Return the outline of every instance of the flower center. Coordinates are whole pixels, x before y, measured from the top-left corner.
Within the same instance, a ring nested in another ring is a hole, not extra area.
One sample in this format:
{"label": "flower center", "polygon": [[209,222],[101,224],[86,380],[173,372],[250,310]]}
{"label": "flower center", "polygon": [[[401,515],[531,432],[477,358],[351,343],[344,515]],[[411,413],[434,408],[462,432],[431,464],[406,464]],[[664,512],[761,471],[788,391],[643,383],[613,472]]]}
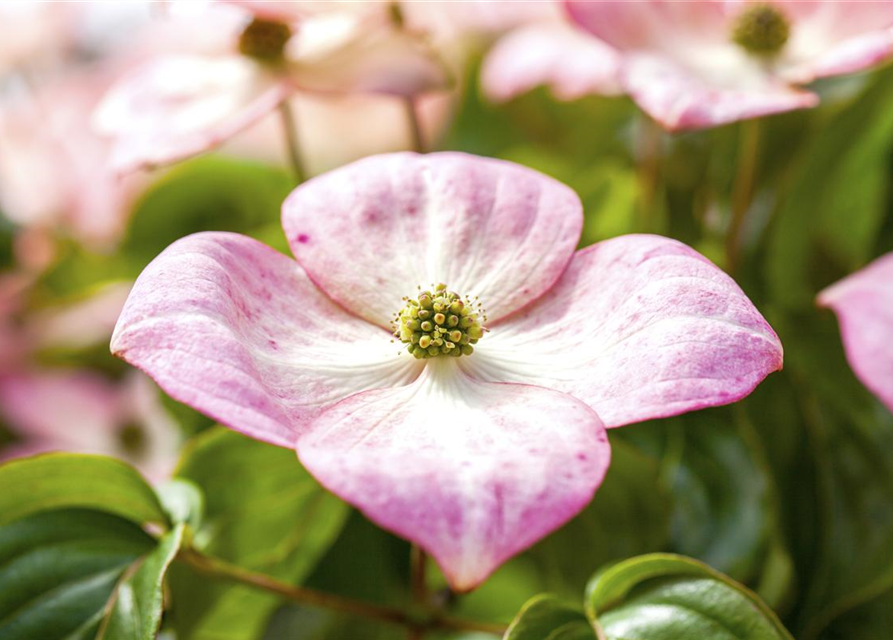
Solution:
{"label": "flower center", "polygon": [[416,298],[404,298],[405,304],[392,321],[393,335],[407,345],[407,351],[419,360],[440,356],[458,357],[473,354],[473,347],[487,330],[481,324],[480,318],[487,320],[479,304],[466,297],[464,301],[458,294],[447,290],[447,285],[440,283],[432,291],[421,291]]}
{"label": "flower center", "polygon": [[769,4],[755,4],[742,12],[736,19],[732,32],[732,40],[750,53],[758,55],[770,55],[778,53],[789,39],[790,31],[790,24],[784,14],[775,7]]}
{"label": "flower center", "polygon": [[142,428],[138,425],[134,423],[128,423],[121,428],[118,432],[118,440],[124,452],[131,456],[138,457],[145,452],[147,445],[145,434]]}
{"label": "flower center", "polygon": [[248,24],[240,35],[238,47],[241,54],[266,62],[274,62],[282,60],[286,44],[292,35],[292,30],[288,25],[280,22],[255,18]]}

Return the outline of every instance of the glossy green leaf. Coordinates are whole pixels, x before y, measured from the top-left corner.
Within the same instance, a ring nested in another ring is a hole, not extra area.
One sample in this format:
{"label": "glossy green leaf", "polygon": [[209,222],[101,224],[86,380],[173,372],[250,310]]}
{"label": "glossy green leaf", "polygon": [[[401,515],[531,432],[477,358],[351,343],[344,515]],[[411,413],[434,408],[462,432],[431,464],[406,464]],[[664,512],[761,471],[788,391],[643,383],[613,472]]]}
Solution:
{"label": "glossy green leaf", "polygon": [[[176,476],[198,485],[205,497],[205,517],[195,535],[195,546],[203,552],[290,582],[299,583],[307,576],[337,536],[349,511],[348,506],[322,489],[300,464],[294,451],[276,447],[253,440],[226,429],[217,428],[199,436],[187,448]],[[187,602],[188,606],[175,607],[171,613],[180,640],[254,639],[260,635],[268,618],[280,601],[276,596],[254,589],[226,583],[211,582],[185,567],[174,567],[171,581],[175,602]]]}
{"label": "glossy green leaf", "polygon": [[51,509],[68,508],[90,508],[109,512],[141,524],[146,522],[167,523],[167,517],[154,491],[134,469],[125,463],[110,457],[81,454],[53,453],[10,461],[0,466],[0,526],[34,513]]}
{"label": "glossy green leaf", "polygon": [[596,575],[587,588],[586,609],[591,621],[599,626],[608,640],[676,640],[680,638],[709,638],[713,640],[793,640],[772,610],[746,588],[706,565],[692,559],[670,554],[652,554],[623,561]]}
{"label": "glossy green leaf", "polygon": [[96,640],[154,640],[160,624],[163,607],[163,585],[166,574],[183,541],[185,525],[181,523],[160,539],[156,548],[124,575],[123,579],[119,582],[108,606]]}
{"label": "glossy green leaf", "polygon": [[[764,461],[761,443],[737,407],[706,410],[641,426],[619,435],[618,439],[634,443],[660,460],[662,465],[660,482],[671,496],[671,525],[667,549],[699,559],[738,580],[756,586],[765,580],[767,592],[776,600],[786,595],[791,579],[790,561],[781,529],[774,479],[768,464]],[[767,575],[771,569],[777,575]]]}
{"label": "glossy green leaf", "polygon": [[[581,637],[595,640],[596,636],[586,617],[580,608],[573,606],[553,595],[544,594],[534,597],[523,606],[504,636],[505,640],[576,640]],[[588,636],[583,632],[588,632]]]}
{"label": "glossy green leaf", "polygon": [[108,601],[124,571],[153,549],[156,542],[135,523],[106,513],[77,509],[69,509],[37,513],[0,527],[0,636],[5,640],[69,640],[73,638],[93,638]]}

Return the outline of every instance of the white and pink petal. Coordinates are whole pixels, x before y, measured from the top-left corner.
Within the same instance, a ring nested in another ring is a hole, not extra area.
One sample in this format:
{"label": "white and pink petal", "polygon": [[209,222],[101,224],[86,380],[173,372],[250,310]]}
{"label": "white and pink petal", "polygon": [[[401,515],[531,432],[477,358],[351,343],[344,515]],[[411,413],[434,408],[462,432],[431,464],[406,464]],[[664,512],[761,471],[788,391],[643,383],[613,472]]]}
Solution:
{"label": "white and pink petal", "polygon": [[535,171],[511,163],[456,153],[427,154],[397,153],[362,160],[313,179],[295,190],[283,204],[283,225],[294,254],[316,284],[348,310],[385,327],[403,305],[402,297],[417,294],[417,286],[426,287],[442,282],[463,296],[478,296],[493,321],[508,314],[542,295],[560,277],[578,242],[582,226],[582,208],[578,196],[566,186]]}
{"label": "white and pink petal", "polygon": [[298,436],[297,449],[301,461],[323,485],[358,508],[374,522],[420,545],[436,559],[454,591],[468,591],[482,582],[500,564],[565,523],[587,505],[604,476],[611,457],[604,426],[595,413],[581,401],[557,391],[525,385],[485,383],[464,375],[454,359],[434,358],[415,382],[403,387],[371,391],[352,396],[323,413]]}
{"label": "white and pink petal", "polygon": [[235,56],[170,55],[150,61],[136,68],[121,78],[102,99],[94,115],[94,128],[113,142],[111,164],[121,172],[167,164],[210,150],[259,120],[285,100],[293,89],[287,80],[245,57]]}
{"label": "white and pink petal", "polygon": [[589,404],[609,428],[734,402],[749,394],[766,375],[782,368],[783,350],[775,333],[734,281],[697,252],[679,242],[657,236],[633,235],[602,242],[578,252],[560,280],[543,298],[516,315],[491,325],[491,332],[480,341],[472,358],[463,358],[461,365],[471,375],[483,380],[534,384],[566,392]]}
{"label": "white and pink petal", "polygon": [[204,233],[186,237],[173,244],[149,265],[136,282],[112,337],[112,352],[149,374],[170,396],[251,437],[286,447],[293,447],[296,430],[316,417],[324,408],[356,392],[408,383],[417,376],[421,365],[405,352],[401,354],[387,332],[344,311],[316,288],[296,262],[251,238],[225,233]]}
{"label": "white and pink petal", "polygon": [[494,101],[505,101],[540,86],[548,86],[556,97],[563,100],[572,100],[587,95],[615,95],[621,92],[618,75],[620,59],[615,51],[591,35],[569,25],[558,22],[529,25],[519,28],[501,39],[487,55],[481,73],[481,83],[486,94]]}
{"label": "white and pink petal", "polygon": [[818,303],[833,310],[837,315],[847,358],[856,376],[893,412],[893,253],[881,257],[866,267],[822,291],[818,298]]}

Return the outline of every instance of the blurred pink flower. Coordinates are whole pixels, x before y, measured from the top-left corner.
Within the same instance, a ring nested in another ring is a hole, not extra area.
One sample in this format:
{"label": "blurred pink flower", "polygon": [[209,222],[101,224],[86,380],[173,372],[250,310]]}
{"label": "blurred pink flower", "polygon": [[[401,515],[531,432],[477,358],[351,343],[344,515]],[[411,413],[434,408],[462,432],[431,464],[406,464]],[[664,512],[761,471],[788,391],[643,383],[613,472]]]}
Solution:
{"label": "blurred pink flower", "polygon": [[818,298],[818,305],[832,309],[837,314],[846,356],[857,377],[893,412],[893,252],[879,258],[866,267],[822,291]]}
{"label": "blurred pink flower", "polygon": [[75,15],[71,7],[63,3],[41,3],[30,0],[4,0],[0,5],[0,76],[7,73],[23,70],[29,71],[55,61],[75,37],[74,19]]}
{"label": "blurred pink flower", "polygon": [[158,390],[145,375],[133,372],[120,381],[114,381],[97,372],[81,369],[39,367],[34,364],[34,352],[49,348],[83,348],[107,339],[130,286],[122,283],[109,285],[84,301],[22,317],[25,296],[30,282],[26,279],[5,275],[0,280],[0,419],[18,437],[18,441],[0,449],[0,461],[50,451],[67,451],[115,456],[132,464],[153,482],[168,478],[178,457],[180,438],[177,426],[161,404]]}
{"label": "blurred pink flower", "polygon": [[52,451],[100,454],[116,457],[132,464],[152,482],[161,482],[169,477],[177,461],[180,441],[177,425],[160,404],[157,390],[148,378],[134,371],[120,382],[112,381],[99,374],[86,370],[38,370],[12,375],[0,374],[0,415],[23,441],[0,450],[2,460]]}
{"label": "blurred pink flower", "polygon": [[562,20],[550,20],[522,26],[500,40],[487,55],[481,73],[482,87],[489,98],[495,101],[505,101],[542,85],[549,86],[555,96],[562,100],[573,100],[590,94],[615,95],[621,92],[618,76],[620,57],[614,50],[591,35]]}
{"label": "blurred pink flower", "polygon": [[[419,35],[399,26],[385,3],[241,3],[233,2],[216,10],[242,11],[241,18],[229,34],[226,47],[199,54],[161,55],[124,75],[105,97],[94,116],[95,129],[112,138],[114,146],[113,164],[121,171],[166,164],[213,148],[261,119],[297,91],[340,94],[349,93],[374,93],[405,97],[444,87],[449,80],[445,68]],[[197,17],[196,28],[202,30]]]}
{"label": "blurred pink flower", "polygon": [[830,0],[769,0],[765,2],[713,0],[678,2],[672,0],[610,1],[564,0],[574,21],[621,53],[621,84],[639,106],[669,130],[695,129],[817,105],[818,95],[796,87],[823,77],[855,72],[875,64],[893,55],[893,1],[853,2]]}
{"label": "blurred pink flower", "polygon": [[[418,543],[438,561],[454,590],[471,590],[500,564],[570,519],[590,501],[608,466],[610,454],[604,428],[737,401],[782,364],[782,348],[774,332],[732,280],[695,251],[675,241],[655,236],[625,236],[575,252],[583,222],[580,200],[569,188],[532,170],[506,162],[454,153],[422,155],[399,153],[368,158],[313,179],[294,191],[283,205],[283,226],[298,263],[246,236],[207,232],[183,238],[164,251],[138,278],[111,339],[113,352],[149,374],[173,397],[254,438],[297,450],[300,460],[319,481],[382,526]],[[442,282],[429,293],[415,287]]]}
{"label": "blurred pink flower", "polygon": [[0,210],[12,221],[24,227],[60,230],[93,247],[105,248],[114,243],[123,233],[131,206],[145,184],[145,178],[137,177],[120,178],[108,166],[109,143],[91,131],[90,120],[95,104],[106,86],[102,74],[74,72],[66,78],[49,83],[27,94],[8,98],[0,103],[0,187]]}

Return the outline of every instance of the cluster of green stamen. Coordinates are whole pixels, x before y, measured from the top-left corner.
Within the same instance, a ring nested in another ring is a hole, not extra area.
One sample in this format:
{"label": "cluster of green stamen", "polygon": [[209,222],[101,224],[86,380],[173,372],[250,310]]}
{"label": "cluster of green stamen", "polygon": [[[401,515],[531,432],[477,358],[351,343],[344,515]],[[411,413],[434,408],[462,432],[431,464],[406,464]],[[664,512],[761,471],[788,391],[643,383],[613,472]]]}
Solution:
{"label": "cluster of green stamen", "polygon": [[239,50],[242,54],[264,62],[278,62],[284,58],[285,47],[292,35],[292,30],[288,25],[280,22],[255,18],[243,30],[239,39]]}
{"label": "cluster of green stamen", "polygon": [[479,302],[469,298],[463,299],[457,294],[447,290],[447,285],[440,283],[432,291],[421,291],[416,298],[404,297],[405,306],[396,314],[391,324],[396,338],[407,345],[407,351],[419,360],[440,356],[458,357],[472,354],[474,350],[472,345],[476,344],[486,331],[480,322],[486,318]]}
{"label": "cluster of green stamen", "polygon": [[766,56],[779,53],[788,40],[790,33],[790,23],[783,13],[777,8],[770,4],[760,3],[751,6],[743,11],[736,19],[732,31],[732,40],[751,54]]}

